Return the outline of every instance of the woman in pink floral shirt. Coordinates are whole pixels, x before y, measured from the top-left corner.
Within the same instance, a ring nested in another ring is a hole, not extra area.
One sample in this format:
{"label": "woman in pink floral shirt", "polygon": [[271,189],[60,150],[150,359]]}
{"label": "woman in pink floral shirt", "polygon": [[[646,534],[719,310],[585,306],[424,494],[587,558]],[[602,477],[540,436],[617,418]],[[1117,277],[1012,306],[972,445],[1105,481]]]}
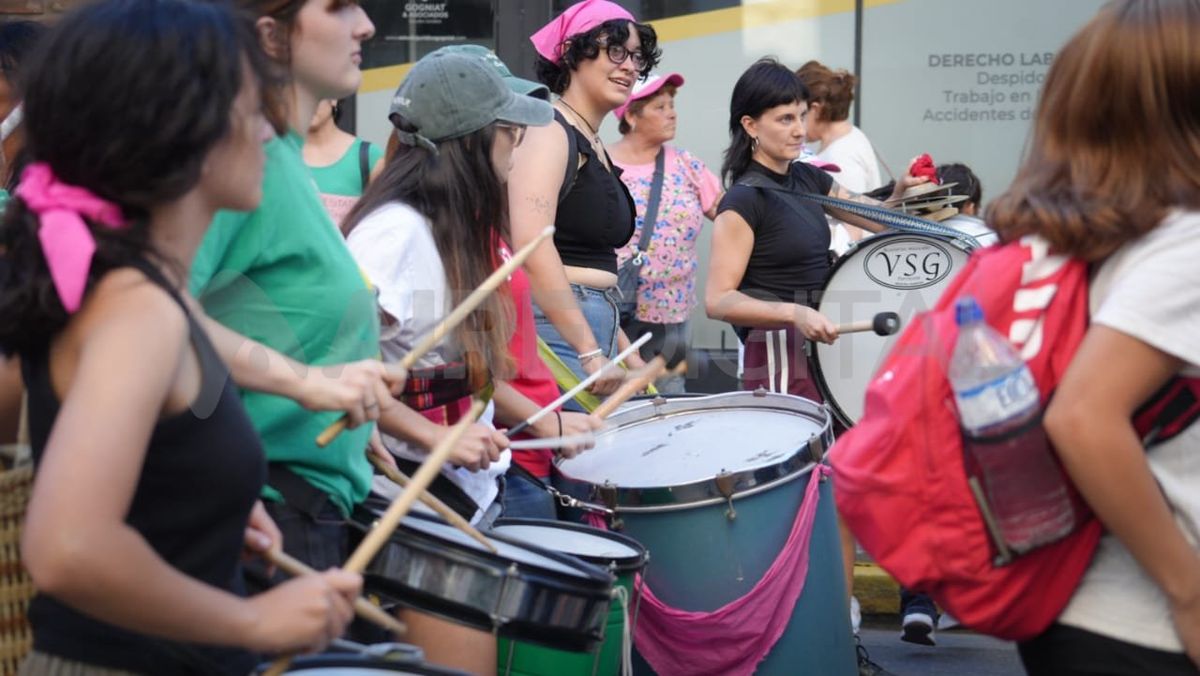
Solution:
{"label": "woman in pink floral shirt", "polygon": [[[685,80],[678,73],[662,76],[651,76],[635,86],[628,102],[614,111],[623,138],[608,148],[613,160],[622,170],[621,177],[636,202],[636,230],[629,243],[618,251],[618,265],[622,265],[633,256],[641,240],[653,179],[657,155],[664,152],[664,180],[651,240],[645,253],[645,263],[641,266],[635,316],[622,326],[631,339],[650,331],[654,338],[641,348],[645,359],[666,349],[685,349],[689,341],[688,317],[696,301],[695,284],[698,265],[696,245],[705,218],[713,219],[722,192],[719,180],[702,161],[686,151],[667,144],[676,134],[675,93]],[[683,378],[669,376],[658,383],[660,392],[683,392]]]}

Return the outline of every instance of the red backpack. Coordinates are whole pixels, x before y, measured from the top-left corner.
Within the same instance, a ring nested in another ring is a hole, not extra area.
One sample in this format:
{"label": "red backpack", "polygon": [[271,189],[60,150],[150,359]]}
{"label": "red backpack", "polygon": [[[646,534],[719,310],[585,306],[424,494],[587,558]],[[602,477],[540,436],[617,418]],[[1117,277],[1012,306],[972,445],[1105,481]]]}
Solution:
{"label": "red backpack", "polygon": [[[1103,529],[1093,516],[1068,537],[1022,555],[1005,565],[996,565],[996,552],[967,482],[961,434],[952,392],[946,373],[957,334],[953,304],[968,294],[978,300],[990,325],[1009,338],[1028,363],[1045,403],[1061,378],[1086,331],[1089,317],[1087,265],[1080,261],[1050,255],[1041,240],[1030,238],[976,252],[942,295],[936,307],[912,320],[867,389],[864,414],[853,428],[838,438],[831,451],[838,511],[866,551],[903,585],[928,594],[943,608],[971,629],[1006,639],[1023,640],[1039,634],[1050,625],[1066,605],[1090,561]],[[1147,443],[1163,441],[1186,428],[1200,413],[1200,380],[1176,378],[1137,413],[1135,424]]]}

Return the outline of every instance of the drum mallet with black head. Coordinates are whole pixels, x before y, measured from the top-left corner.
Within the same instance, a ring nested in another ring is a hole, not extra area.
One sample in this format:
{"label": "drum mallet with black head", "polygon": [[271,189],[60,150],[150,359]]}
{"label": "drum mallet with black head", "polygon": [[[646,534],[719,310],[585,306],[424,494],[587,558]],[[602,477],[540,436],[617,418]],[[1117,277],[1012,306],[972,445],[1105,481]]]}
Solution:
{"label": "drum mallet with black head", "polygon": [[879,336],[887,336],[897,333],[901,327],[901,321],[899,315],[894,312],[882,312],[875,315],[872,320],[866,320],[838,325],[836,329],[839,335],[849,333],[872,331]]}

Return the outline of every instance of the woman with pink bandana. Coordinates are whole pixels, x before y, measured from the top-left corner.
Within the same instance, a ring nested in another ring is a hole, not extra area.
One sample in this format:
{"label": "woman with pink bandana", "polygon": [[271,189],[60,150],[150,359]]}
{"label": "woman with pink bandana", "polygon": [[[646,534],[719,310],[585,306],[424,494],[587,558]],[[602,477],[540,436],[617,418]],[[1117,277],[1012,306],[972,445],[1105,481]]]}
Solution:
{"label": "woman with pink bandana", "polygon": [[[660,58],[655,30],[637,21],[626,9],[606,0],[586,0],[569,8],[530,38],[539,54],[537,65],[538,79],[557,95],[555,124],[529,130],[523,144],[516,150],[509,188],[513,245],[521,248],[552,222],[556,227],[553,248],[541,248],[525,263],[533,291],[538,335],[575,374],[582,378],[601,369],[614,357],[622,340],[614,296],[617,279],[617,248],[625,245],[633,234],[635,206],[597,133],[604,116],[626,103],[635,82],[650,72]],[[595,381],[590,391],[601,395],[613,392],[623,379],[619,369]]]}

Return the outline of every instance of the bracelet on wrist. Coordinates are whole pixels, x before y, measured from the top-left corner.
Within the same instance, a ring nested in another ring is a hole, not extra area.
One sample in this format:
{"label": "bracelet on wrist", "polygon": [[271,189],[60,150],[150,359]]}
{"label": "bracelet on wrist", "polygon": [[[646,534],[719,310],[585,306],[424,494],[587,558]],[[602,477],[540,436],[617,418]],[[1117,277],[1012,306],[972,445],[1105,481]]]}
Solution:
{"label": "bracelet on wrist", "polygon": [[555,413],[558,423],[558,436],[560,439],[563,435],[563,423],[561,413],[560,411],[556,410]]}
{"label": "bracelet on wrist", "polygon": [[588,352],[578,354],[577,357],[581,364],[603,355],[604,351],[598,348]]}

